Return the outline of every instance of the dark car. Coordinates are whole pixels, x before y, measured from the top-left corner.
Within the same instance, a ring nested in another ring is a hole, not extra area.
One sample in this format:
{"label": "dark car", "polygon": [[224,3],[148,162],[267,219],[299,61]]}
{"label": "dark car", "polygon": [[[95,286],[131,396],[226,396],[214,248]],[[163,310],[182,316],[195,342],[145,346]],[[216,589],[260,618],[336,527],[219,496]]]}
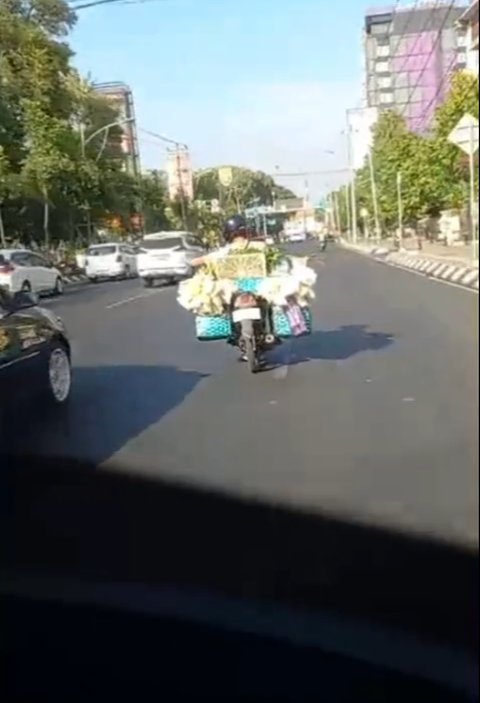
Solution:
{"label": "dark car", "polygon": [[25,292],[12,295],[0,287],[0,416],[9,413],[13,403],[17,405],[17,400],[38,398],[54,406],[64,405],[69,398],[71,387],[71,352],[69,340],[62,321],[51,311],[37,306],[34,298]]}

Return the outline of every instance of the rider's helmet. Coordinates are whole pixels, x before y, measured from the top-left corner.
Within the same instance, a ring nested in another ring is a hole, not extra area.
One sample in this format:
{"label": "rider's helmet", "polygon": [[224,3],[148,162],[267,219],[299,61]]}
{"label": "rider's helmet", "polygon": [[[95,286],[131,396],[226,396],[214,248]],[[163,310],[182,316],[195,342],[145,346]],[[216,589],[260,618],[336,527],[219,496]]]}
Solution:
{"label": "rider's helmet", "polygon": [[227,220],[224,226],[224,239],[226,243],[229,243],[238,237],[249,238],[250,234],[245,217],[240,214],[236,214]]}

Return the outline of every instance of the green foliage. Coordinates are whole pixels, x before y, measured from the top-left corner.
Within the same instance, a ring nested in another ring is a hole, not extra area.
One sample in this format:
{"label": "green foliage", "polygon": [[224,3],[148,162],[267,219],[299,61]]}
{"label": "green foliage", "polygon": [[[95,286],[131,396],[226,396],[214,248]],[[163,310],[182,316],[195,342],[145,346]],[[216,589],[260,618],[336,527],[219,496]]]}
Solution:
{"label": "green foliage", "polygon": [[223,210],[228,215],[243,211],[254,204],[263,205],[269,205],[280,198],[291,198],[295,197],[294,193],[288,189],[275,183],[274,179],[269,175],[261,171],[255,171],[245,168],[232,166],[232,182],[227,188],[220,183],[217,167],[196,172],[194,180],[194,190],[196,199],[207,201],[218,200]]}
{"label": "green foliage", "polygon": [[[478,78],[466,72],[458,72],[453,76],[448,96],[435,112],[431,133],[424,135],[416,134],[408,130],[404,120],[398,113],[388,111],[381,114],[374,129],[371,155],[376,184],[379,213],[383,230],[391,229],[396,226],[398,215],[397,192],[397,175],[401,173],[402,197],[405,223],[412,222],[427,216],[437,216],[442,209],[459,208],[465,205],[468,195],[468,164],[462,151],[448,141],[449,134],[464,114],[469,113],[479,118],[478,101],[479,95]],[[369,160],[357,174],[355,186],[358,200],[358,214],[364,207],[368,212],[371,226],[373,222],[373,201]],[[346,227],[347,214],[345,190],[337,192],[342,224]]]}
{"label": "green foliage", "polygon": [[[121,234],[139,232],[132,215],[144,214],[144,229],[150,231],[187,226],[211,244],[217,243],[224,218],[233,211],[242,210],[253,201],[268,204],[275,197],[292,195],[263,173],[233,166],[234,177],[231,189],[221,188],[216,168],[195,176],[195,199],[193,203],[168,202],[165,174],[154,172],[135,177],[125,172],[121,145],[122,129],[114,123],[120,118],[109,102],[95,91],[89,81],[82,78],[71,64],[72,53],[65,40],[76,19],[67,0],[0,0],[0,236],[30,244],[32,239],[47,244],[90,239],[98,229],[110,228]],[[210,200],[220,199],[221,212],[212,212]]]}

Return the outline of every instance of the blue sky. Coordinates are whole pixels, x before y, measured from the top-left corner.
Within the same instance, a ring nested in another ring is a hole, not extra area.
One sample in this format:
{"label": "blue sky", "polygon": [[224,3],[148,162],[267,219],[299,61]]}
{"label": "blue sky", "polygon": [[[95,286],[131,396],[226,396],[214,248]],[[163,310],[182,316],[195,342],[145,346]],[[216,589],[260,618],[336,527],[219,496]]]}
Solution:
{"label": "blue sky", "polygon": [[[166,135],[190,145],[194,168],[231,163],[273,172],[278,165],[281,172],[343,168],[346,164],[344,128],[345,110],[358,104],[361,92],[361,29],[364,6],[361,0],[187,0],[156,0],[134,5],[114,5],[83,10],[71,39],[79,69],[96,81],[123,81],[130,85],[134,95],[138,125],[142,128]],[[165,148],[141,134],[140,146],[143,168],[163,168]],[[338,181],[339,175],[310,177],[309,185],[313,198]],[[303,190],[303,179],[283,179],[278,181],[299,191]]]}

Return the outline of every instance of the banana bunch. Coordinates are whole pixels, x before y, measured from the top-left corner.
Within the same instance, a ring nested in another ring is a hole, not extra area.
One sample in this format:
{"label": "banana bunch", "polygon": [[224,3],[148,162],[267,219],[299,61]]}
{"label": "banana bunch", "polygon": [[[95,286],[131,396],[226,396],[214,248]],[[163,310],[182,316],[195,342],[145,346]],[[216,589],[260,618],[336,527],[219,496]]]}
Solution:
{"label": "banana bunch", "polygon": [[235,289],[233,282],[228,280],[216,280],[208,271],[202,270],[191,278],[184,281],[179,284],[177,300],[179,304],[187,310],[196,314],[207,315],[221,315],[224,311],[225,307],[230,301]]}

